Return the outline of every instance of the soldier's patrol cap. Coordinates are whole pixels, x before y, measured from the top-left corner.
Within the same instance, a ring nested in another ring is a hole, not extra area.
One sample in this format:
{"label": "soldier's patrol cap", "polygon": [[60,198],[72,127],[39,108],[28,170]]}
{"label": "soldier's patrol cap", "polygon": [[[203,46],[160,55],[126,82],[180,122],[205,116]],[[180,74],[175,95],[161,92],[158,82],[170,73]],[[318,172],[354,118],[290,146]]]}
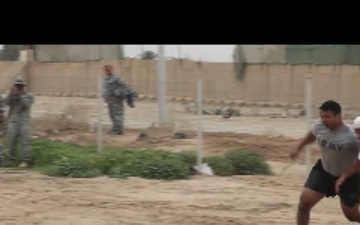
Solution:
{"label": "soldier's patrol cap", "polygon": [[25,82],[20,78],[17,78],[14,83],[14,85],[22,85],[26,86]]}

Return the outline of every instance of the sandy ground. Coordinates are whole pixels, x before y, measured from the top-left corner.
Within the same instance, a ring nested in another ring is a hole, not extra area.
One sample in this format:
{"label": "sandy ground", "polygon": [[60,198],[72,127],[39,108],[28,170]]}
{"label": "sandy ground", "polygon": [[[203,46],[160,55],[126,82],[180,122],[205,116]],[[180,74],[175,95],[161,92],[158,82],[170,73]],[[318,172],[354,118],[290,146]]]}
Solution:
{"label": "sandy ground", "polygon": [[[0,169],[0,200],[0,225],[25,225],[29,224],[48,225],[88,225],[92,224],[101,225],[155,224],[159,225],[230,224],[246,225],[269,224],[295,224],[295,215],[298,197],[307,172],[303,154],[297,162],[289,166],[288,154],[296,146],[299,136],[305,132],[306,126],[294,126],[294,124],[304,124],[297,119],[275,119],[272,124],[263,121],[271,121],[266,118],[236,118],[225,121],[215,117],[209,118],[209,123],[220,124],[230,131],[204,132],[204,156],[222,154],[230,149],[241,148],[263,153],[277,175],[271,176],[235,176],[231,177],[195,176],[188,180],[172,181],[162,181],[131,178],[124,180],[104,177],[87,179],[53,178],[30,171],[17,171],[5,169]],[[144,121],[142,127],[130,126],[136,121],[139,126],[143,115],[130,116],[126,131],[123,136],[104,136],[104,144],[132,148],[155,149],[166,149],[170,151],[195,150],[197,142],[196,131],[183,129],[188,137],[184,139],[173,139],[173,129],[145,128],[149,121]],[[37,124],[35,135],[66,141],[74,141],[84,144],[96,144],[96,133],[77,129],[71,124],[65,129],[53,129]],[[347,220],[342,216],[338,197],[323,200],[313,211],[311,224],[348,224]],[[143,131],[149,132],[148,140],[137,141],[138,134]],[[239,126],[250,132],[231,131],[231,124],[235,128]],[[257,133],[262,126],[268,130],[262,134]],[[316,147],[314,145],[313,161],[317,158]],[[183,114],[181,118],[186,120],[187,115]],[[290,134],[296,127],[297,131]]]}
{"label": "sandy ground", "polygon": [[[95,224],[99,225],[126,224],[155,224],[159,225],[178,224],[190,225],[197,224],[236,224],[240,225],[275,224],[294,224],[296,206],[298,195],[304,176],[304,168],[297,165],[289,168],[285,174],[270,177],[254,176],[216,177],[196,176],[188,180],[166,182],[132,178],[125,180],[112,179],[104,177],[89,179],[52,178],[31,172],[17,173],[0,172],[1,202],[0,208],[1,224],[17,225],[21,224],[62,225],[69,224],[84,225]],[[315,207],[312,216],[313,221],[311,224],[348,224],[341,214],[337,198],[325,200]]]}

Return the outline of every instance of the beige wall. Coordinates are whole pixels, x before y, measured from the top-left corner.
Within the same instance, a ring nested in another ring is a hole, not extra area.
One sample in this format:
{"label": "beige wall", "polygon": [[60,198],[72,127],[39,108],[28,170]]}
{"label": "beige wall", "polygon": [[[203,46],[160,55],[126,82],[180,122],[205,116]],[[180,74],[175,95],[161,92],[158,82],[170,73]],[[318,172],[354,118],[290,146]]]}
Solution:
{"label": "beige wall", "polygon": [[23,78],[23,79],[27,80],[27,76],[26,75],[24,75],[29,73],[27,71],[28,67],[26,62],[16,61],[1,61],[0,64],[0,75],[1,79],[0,86],[0,93],[4,94],[4,93],[8,92],[9,88],[14,81],[16,77],[16,75],[20,74],[24,74]]}
{"label": "beige wall", "polygon": [[[196,80],[198,75],[203,75],[204,99],[209,100],[213,99],[219,102],[223,100],[239,100],[235,102],[258,103],[266,102],[283,104],[294,103],[304,103],[304,79],[308,76],[313,77],[313,100],[315,104],[330,98],[337,100],[344,104],[360,109],[360,66],[336,65],[319,66],[299,65],[288,65],[284,64],[278,65],[254,64],[248,65],[246,75],[243,80],[237,80],[233,73],[233,63],[202,63],[201,68],[193,61],[167,61],[166,65],[167,87],[167,96],[172,97],[196,97]],[[30,91],[36,94],[57,94],[66,96],[75,95],[95,95],[97,91],[97,77],[102,74],[102,66],[108,63],[113,64],[116,73],[121,74],[127,82],[142,95],[156,96],[157,88],[157,82],[156,61],[130,59],[132,60],[123,60],[62,63],[53,63],[31,62],[27,65],[23,62],[1,62],[0,67],[2,80],[1,85],[2,94],[7,90],[14,76],[18,73],[23,73],[28,81]]]}
{"label": "beige wall", "polygon": [[34,52],[36,61],[49,62],[66,62],[71,61],[82,62],[88,60],[111,59],[120,59],[124,58],[123,49],[122,45],[34,45]]}

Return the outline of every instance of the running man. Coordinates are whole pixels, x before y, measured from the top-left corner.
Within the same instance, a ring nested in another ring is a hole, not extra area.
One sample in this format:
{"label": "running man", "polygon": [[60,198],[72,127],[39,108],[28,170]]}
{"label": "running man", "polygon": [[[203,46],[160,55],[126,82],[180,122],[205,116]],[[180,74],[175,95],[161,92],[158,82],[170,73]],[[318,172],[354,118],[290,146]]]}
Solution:
{"label": "running man", "polygon": [[296,150],[290,154],[291,159],[295,159],[305,146],[312,143],[316,140],[321,150],[321,157],[312,168],[301,192],[297,210],[297,225],[308,225],[310,221],[310,211],[317,203],[325,197],[333,197],[337,195],[340,197],[341,208],[344,215],[350,222],[360,222],[359,201],[360,196],[359,187],[359,174],[354,171],[357,166],[356,161],[359,154],[357,138],[353,128],[344,123],[341,116],[342,110],[340,104],[332,100],[327,100],[319,108],[319,113],[321,120],[313,126],[312,130],[310,130],[298,145]]}

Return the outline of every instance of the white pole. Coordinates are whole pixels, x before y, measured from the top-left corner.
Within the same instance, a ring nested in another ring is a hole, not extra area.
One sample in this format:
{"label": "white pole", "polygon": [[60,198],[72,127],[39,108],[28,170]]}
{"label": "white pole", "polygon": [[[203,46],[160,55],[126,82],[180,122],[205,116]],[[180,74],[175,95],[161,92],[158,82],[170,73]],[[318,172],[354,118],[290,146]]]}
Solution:
{"label": "white pole", "polygon": [[[311,77],[307,77],[305,81],[305,99],[306,113],[306,117],[307,129],[310,130],[312,125],[312,83],[312,79]],[[305,158],[306,162],[307,173],[309,173],[311,168],[311,149],[308,145],[306,148],[306,154]]]}
{"label": "white pole", "polygon": [[159,111],[158,109],[159,122],[159,126],[163,126],[166,120],[166,110],[165,106],[166,86],[165,64],[164,53],[164,46],[159,44],[158,49],[158,76],[158,103]]}
{"label": "white pole", "polygon": [[102,94],[102,90],[103,80],[101,76],[99,76],[98,79],[98,96],[97,94],[98,99],[97,118],[97,152],[100,153],[102,152],[102,109],[103,105]]}
{"label": "white pole", "polygon": [[203,150],[203,136],[202,117],[202,102],[203,98],[202,87],[202,78],[200,75],[197,80],[197,112],[198,118],[197,141],[197,164],[198,168],[201,168],[202,164]]}
{"label": "white pole", "polygon": [[182,56],[181,49],[181,45],[178,45],[178,59],[180,60]]}

